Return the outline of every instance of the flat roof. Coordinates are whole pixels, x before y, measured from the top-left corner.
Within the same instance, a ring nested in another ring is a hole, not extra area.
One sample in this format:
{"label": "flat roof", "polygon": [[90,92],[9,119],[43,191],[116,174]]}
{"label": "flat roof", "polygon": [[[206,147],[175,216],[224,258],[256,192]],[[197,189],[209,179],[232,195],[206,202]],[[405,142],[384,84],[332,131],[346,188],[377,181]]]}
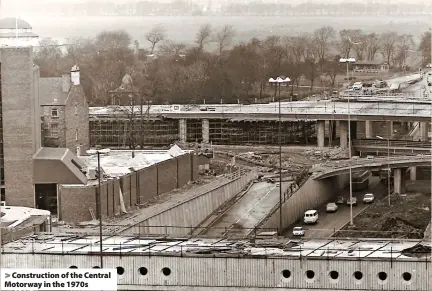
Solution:
{"label": "flat roof", "polygon": [[[134,150],[134,158],[132,158],[132,150],[109,150],[104,153],[101,149],[100,162],[105,178],[117,178],[161,162],[167,160],[192,152],[189,150],[183,150],[176,145],[174,145],[168,150]],[[79,158],[83,163],[85,169],[94,168],[92,169],[97,169],[98,165],[97,154],[91,154],[84,156],[79,156]],[[88,185],[98,182],[97,181],[89,180]],[[72,186],[78,186],[76,185],[64,185],[65,187]],[[90,154],[96,150],[90,150]]]}
{"label": "flat roof", "polygon": [[1,206],[0,210],[2,214],[0,222],[1,227],[9,228],[13,228],[18,227],[22,224],[26,222],[33,217],[41,217],[39,216],[50,217],[50,211],[32,208],[15,206]]}
{"label": "flat roof", "polygon": [[[108,255],[178,255],[185,256],[189,255],[212,256],[247,256],[296,258],[305,257],[314,258],[357,259],[420,260],[430,256],[431,243],[418,240],[376,240],[370,239],[348,240],[339,239],[313,240],[295,240],[287,239],[257,240],[253,242],[246,240],[223,239],[179,238],[118,236],[103,236],[103,251]],[[40,233],[3,245],[4,253],[27,254],[47,254],[82,255],[99,253],[99,236],[68,234],[56,234]],[[423,249],[422,256],[417,253],[414,257],[414,252],[406,250],[417,246]]]}

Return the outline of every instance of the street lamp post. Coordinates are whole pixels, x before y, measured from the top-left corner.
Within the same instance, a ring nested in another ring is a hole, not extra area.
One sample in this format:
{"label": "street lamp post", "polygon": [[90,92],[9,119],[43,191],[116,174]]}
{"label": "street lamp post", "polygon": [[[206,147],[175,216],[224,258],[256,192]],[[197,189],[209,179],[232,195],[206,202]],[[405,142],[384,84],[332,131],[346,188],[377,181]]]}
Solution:
{"label": "street lamp post", "polygon": [[280,89],[281,83],[287,83],[291,80],[287,77],[277,77],[276,79],[272,78],[269,79],[269,83],[273,83],[279,87],[278,105],[279,109],[278,116],[278,133],[279,155],[279,231],[282,232],[283,225],[282,204],[283,197],[282,188],[282,156],[281,135],[281,94],[280,96],[281,91]]}
{"label": "street lamp post", "polygon": [[391,192],[390,187],[391,189],[390,184],[391,171],[390,166],[390,139],[388,138],[386,139],[381,136],[377,135],[376,137],[379,139],[383,140],[387,140],[388,147],[387,154],[387,158],[388,166],[387,170],[388,178],[387,184],[388,188],[388,205],[391,206],[391,198],[390,194]]}
{"label": "street lamp post", "polygon": [[98,187],[97,204],[98,210],[99,226],[99,230],[100,250],[100,267],[103,268],[103,251],[102,238],[103,240],[102,233],[102,212],[101,205],[102,207],[101,200],[101,178],[102,174],[101,171],[100,156],[100,152],[98,149],[97,154],[98,174]]}
{"label": "street lamp post", "polygon": [[[348,113],[348,151],[349,159],[351,160],[352,155],[351,150],[351,127],[350,106],[350,96],[347,97]],[[349,169],[349,173],[350,205],[350,225],[352,226],[354,225],[353,220],[353,214],[352,191],[352,168],[351,165]],[[349,65],[350,63],[354,63],[356,62],[355,58],[341,58],[339,62],[342,63],[346,63],[347,65],[347,79],[349,82]]]}

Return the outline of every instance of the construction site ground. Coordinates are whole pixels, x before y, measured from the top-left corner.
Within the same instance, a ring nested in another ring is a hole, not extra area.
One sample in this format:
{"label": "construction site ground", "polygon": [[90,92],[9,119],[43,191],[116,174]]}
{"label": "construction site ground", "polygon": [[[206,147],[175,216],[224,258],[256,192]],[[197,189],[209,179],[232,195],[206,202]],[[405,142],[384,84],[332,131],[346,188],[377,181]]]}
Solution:
{"label": "construction site ground", "polygon": [[401,194],[403,195],[392,194],[391,199],[391,205],[389,207],[388,196],[382,198],[377,200],[354,219],[354,227],[347,226],[334,236],[340,237],[359,238],[388,238],[419,239],[423,238],[426,229],[431,220],[431,194],[413,193]]}

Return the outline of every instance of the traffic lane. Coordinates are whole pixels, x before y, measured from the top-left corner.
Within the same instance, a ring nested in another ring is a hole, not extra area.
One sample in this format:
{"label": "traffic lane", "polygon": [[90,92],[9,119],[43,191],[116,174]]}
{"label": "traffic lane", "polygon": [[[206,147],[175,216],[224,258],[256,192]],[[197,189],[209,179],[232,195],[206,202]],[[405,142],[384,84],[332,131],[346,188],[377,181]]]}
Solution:
{"label": "traffic lane", "polygon": [[[349,198],[349,187],[347,187],[338,194],[333,197],[333,199],[323,204],[317,209],[319,216],[318,223],[314,225],[308,225],[303,223],[303,217],[295,224],[288,228],[286,233],[288,237],[293,237],[292,234],[293,228],[297,226],[302,226],[305,230],[305,237],[310,238],[324,238],[331,237],[334,233],[336,231],[340,229],[350,221],[350,208],[346,203],[342,205],[338,205],[338,210],[332,213],[326,212],[326,204],[329,202],[335,202],[338,196],[342,196],[347,199]],[[362,202],[364,194],[369,193],[374,193],[375,199],[379,199],[386,195],[387,189],[380,181],[379,177],[372,176],[370,179],[368,188],[361,191],[353,192],[353,197],[357,197],[357,206],[353,206],[353,215],[354,217],[370,205]]]}

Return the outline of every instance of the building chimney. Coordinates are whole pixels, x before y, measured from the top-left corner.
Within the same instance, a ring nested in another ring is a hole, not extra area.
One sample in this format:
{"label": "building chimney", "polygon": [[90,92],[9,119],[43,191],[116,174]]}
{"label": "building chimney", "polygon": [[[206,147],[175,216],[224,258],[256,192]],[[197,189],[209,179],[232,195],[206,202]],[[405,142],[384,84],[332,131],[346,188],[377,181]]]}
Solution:
{"label": "building chimney", "polygon": [[71,80],[74,86],[80,85],[80,70],[78,66],[76,65],[74,65],[71,70]]}
{"label": "building chimney", "polygon": [[62,76],[62,91],[65,93],[69,92],[71,85],[71,83],[70,76],[65,74],[63,75]]}

